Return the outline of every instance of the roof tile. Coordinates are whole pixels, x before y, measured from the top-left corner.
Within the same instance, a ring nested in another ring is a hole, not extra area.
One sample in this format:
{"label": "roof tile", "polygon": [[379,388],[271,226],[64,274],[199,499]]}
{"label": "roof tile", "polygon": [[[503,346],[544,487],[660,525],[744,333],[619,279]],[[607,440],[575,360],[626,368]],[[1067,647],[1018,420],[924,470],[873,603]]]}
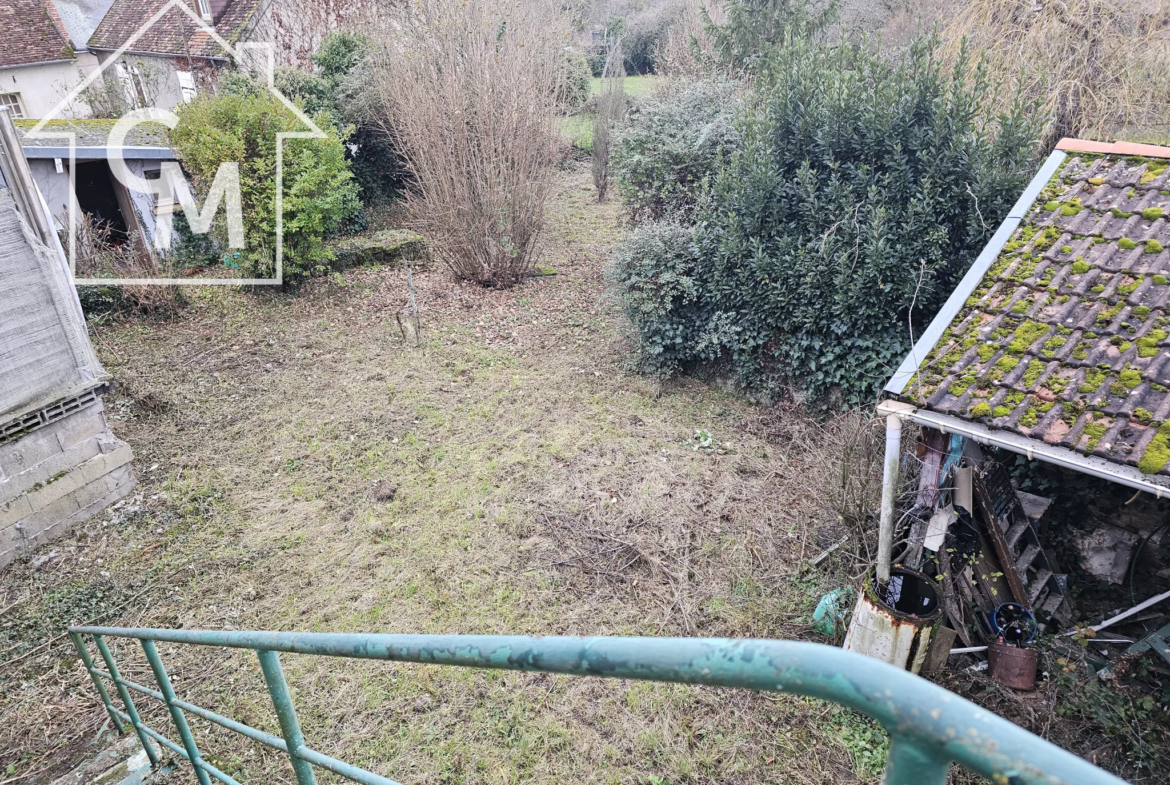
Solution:
{"label": "roof tile", "polygon": [[923,406],[1141,469],[1144,473],[1170,476],[1170,269],[1170,160],[1149,157],[1152,152],[1170,159],[1170,148],[1066,141],[1073,151],[1030,208],[1028,214],[922,365],[903,396]]}
{"label": "roof tile", "polygon": [[[204,57],[226,57],[227,53],[181,9],[173,7],[140,36],[130,47],[132,51]],[[169,0],[115,0],[90,38],[88,45],[90,49],[115,50],[120,48],[138,32],[143,24],[161,10]],[[231,0],[216,22],[215,29],[218,35],[230,43],[235,42],[250,22],[260,0]]]}
{"label": "roof tile", "polygon": [[0,67],[6,67],[72,59],[73,53],[66,39],[51,17],[42,0],[5,0],[0,6],[0,30],[4,31],[4,45],[0,49]]}

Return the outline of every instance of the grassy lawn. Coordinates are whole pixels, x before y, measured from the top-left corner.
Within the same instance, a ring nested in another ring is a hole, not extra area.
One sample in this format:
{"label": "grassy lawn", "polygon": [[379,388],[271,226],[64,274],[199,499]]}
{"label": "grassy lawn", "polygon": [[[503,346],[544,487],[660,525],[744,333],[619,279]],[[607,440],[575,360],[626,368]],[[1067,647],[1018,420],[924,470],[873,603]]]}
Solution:
{"label": "grassy lawn", "polygon": [[[361,268],[309,282],[297,294],[199,291],[170,319],[128,319],[90,325],[95,346],[118,386],[104,401],[113,429],[136,450],[136,495],[0,572],[0,783],[49,783],[111,738],[103,711],[63,632],[70,623],[163,627],[361,632],[676,635],[824,640],[810,630],[810,614],[824,591],[856,580],[866,559],[840,550],[813,571],[804,565],[876,506],[881,425],[847,413],[817,422],[796,406],[767,409],[751,404],[720,380],[660,382],[632,372],[625,324],[604,281],[604,267],[622,227],[616,204],[597,205],[586,161],[561,172],[540,264],[556,270],[507,292],[457,284],[439,267],[414,272],[423,335],[418,346],[404,342],[395,318],[411,301],[404,269]],[[885,734],[862,717],[814,700],[705,688],[288,656],[283,659],[310,746],[405,783],[876,783],[886,747]],[[1099,700],[1066,674],[1023,698],[974,673],[957,669],[942,676],[944,685],[1066,747],[1117,765],[1133,732],[1061,713],[1072,702]],[[250,652],[160,647],[181,697],[270,732],[279,732],[254,655]],[[194,718],[193,729],[206,758],[244,783],[293,783],[287,758]],[[152,676],[139,650],[115,645],[125,675],[148,685]],[[144,698],[137,703],[153,727],[173,733],[162,707]]]}
{"label": "grassy lawn", "polygon": [[[624,81],[624,91],[631,96],[639,96],[647,94],[653,91],[657,85],[663,81],[663,77],[651,74],[643,75],[625,76]],[[601,78],[595,77],[591,79],[591,95],[600,95],[602,82]]]}
{"label": "grassy lawn", "polygon": [[[402,269],[359,269],[308,284],[298,295],[203,291],[170,321],[130,320],[93,328],[95,345],[119,387],[105,402],[115,431],[133,445],[141,486],[136,499],[41,550],[55,556],[39,570],[26,560],[0,574],[0,606],[16,603],[0,623],[0,647],[30,656],[0,673],[0,770],[44,782],[99,732],[104,716],[67,642],[32,650],[68,625],[105,613],[104,623],[164,627],[340,631],[808,637],[809,615],[826,584],[800,567],[817,550],[817,526],[834,524],[842,489],[837,443],[857,426],[849,417],[818,426],[801,416],[764,412],[718,386],[687,380],[665,385],[630,372],[621,319],[605,290],[603,265],[620,229],[616,206],[597,206],[585,163],[565,173],[552,212],[544,262],[558,272],[504,293],[454,283],[441,268],[415,273],[423,334],[420,347],[405,345],[394,318],[410,297]],[[594,782],[599,783],[769,782],[836,783],[874,778],[885,741],[866,721],[817,701],[700,688],[285,656],[285,665],[310,745],[406,783]],[[279,732],[253,655],[248,652],[162,648],[182,696],[257,727]],[[245,782],[292,782],[285,757],[193,719],[200,746],[218,766]],[[151,680],[142,654],[122,646],[123,671],[138,682]],[[164,713],[145,699],[138,703],[158,728],[169,728]]]}

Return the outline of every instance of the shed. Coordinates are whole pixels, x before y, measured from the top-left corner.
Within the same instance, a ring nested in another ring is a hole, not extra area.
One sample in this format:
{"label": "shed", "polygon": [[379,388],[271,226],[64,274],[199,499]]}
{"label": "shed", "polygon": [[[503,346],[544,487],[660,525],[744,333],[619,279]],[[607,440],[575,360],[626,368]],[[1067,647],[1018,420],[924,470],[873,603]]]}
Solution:
{"label": "shed", "polygon": [[[154,247],[158,213],[163,209],[170,211],[171,205],[159,206],[154,195],[129,189],[114,176],[109,164],[110,150],[108,140],[116,122],[112,120],[51,120],[46,123],[42,135],[29,136],[29,132],[41,122],[36,120],[16,120],[16,128],[31,172],[58,230],[67,229],[71,200],[80,211],[109,226],[115,239],[138,233],[149,247]],[[159,123],[141,123],[132,128],[120,150],[131,174],[147,179],[158,178],[162,162],[178,159],[167,140],[167,129]],[[74,141],[72,147],[67,139],[53,134],[72,133]]]}
{"label": "shed", "polygon": [[[926,515],[907,540],[921,552],[937,520],[937,499],[948,470],[974,462],[975,473],[951,477],[976,486],[974,496],[963,503],[964,512],[987,523],[980,535],[992,544],[1007,585],[988,585],[984,601],[1006,595],[1037,614],[1067,618],[1071,605],[1061,569],[1040,541],[1035,517],[1002,468],[983,458],[978,446],[993,446],[1162,497],[1170,486],[1170,147],[1064,139],[1049,155],[994,235],[887,384],[877,413],[887,418],[887,436],[877,569],[878,585],[889,582],[895,526],[903,422],[927,427],[937,438],[934,465],[924,466],[914,506]],[[932,548],[946,582],[947,553],[936,537]]]}
{"label": "shed", "polygon": [[1170,148],[1126,143],[1110,144],[1064,139],[1051,154],[992,239],[887,385],[886,394],[915,407],[913,416],[932,426],[969,434],[977,440],[1161,495],[1170,489],[1170,195]]}

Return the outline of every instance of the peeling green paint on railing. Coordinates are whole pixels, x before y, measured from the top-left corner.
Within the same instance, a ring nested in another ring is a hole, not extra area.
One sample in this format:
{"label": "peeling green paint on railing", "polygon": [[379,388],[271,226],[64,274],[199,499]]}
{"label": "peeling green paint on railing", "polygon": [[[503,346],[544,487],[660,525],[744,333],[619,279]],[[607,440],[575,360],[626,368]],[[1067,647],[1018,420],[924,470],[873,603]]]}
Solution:
{"label": "peeling green paint on railing", "polygon": [[[928,681],[871,658],[815,643],[762,640],[612,637],[608,638],[300,633],[74,627],[69,632],[109,714],[190,761],[202,784],[209,775],[229,785],[237,782],[201,759],[183,715],[188,712],[289,754],[299,785],[315,784],[314,765],[367,785],[399,785],[393,781],[315,751],[305,745],[277,652],[708,685],[807,695],[846,705],[878,721],[892,737],[885,777],[887,785],[944,785],[952,761],[995,782],[1010,785],[1118,785],[1123,780]],[[155,641],[257,650],[283,734],[283,740],[180,700],[173,694],[154,645]],[[146,650],[162,691],[155,691],[95,668],[82,636],[137,638]],[[166,701],[184,744],[180,746],[142,724],[129,699],[129,689]],[[113,682],[128,711],[115,708],[102,680]]]}

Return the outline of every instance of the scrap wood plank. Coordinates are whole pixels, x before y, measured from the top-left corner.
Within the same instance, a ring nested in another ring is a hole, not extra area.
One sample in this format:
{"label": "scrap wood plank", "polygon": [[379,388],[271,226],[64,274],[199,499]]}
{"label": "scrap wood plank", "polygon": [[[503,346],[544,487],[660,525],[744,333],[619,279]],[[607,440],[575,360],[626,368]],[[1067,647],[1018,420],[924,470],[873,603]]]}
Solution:
{"label": "scrap wood plank", "polygon": [[961,576],[957,577],[951,572],[950,555],[944,547],[937,554],[939,570],[942,577],[943,589],[941,596],[943,607],[953,628],[966,647],[975,645],[962,613],[962,608],[956,600],[957,593],[956,584],[962,580]]}
{"label": "scrap wood plank", "polygon": [[1014,601],[1028,609],[1032,607],[1026,588],[1014,566],[1016,560],[1006,540],[987,489],[982,471],[975,471],[974,476],[974,485],[976,506],[991,540],[999,562],[1000,570],[1004,573]]}

